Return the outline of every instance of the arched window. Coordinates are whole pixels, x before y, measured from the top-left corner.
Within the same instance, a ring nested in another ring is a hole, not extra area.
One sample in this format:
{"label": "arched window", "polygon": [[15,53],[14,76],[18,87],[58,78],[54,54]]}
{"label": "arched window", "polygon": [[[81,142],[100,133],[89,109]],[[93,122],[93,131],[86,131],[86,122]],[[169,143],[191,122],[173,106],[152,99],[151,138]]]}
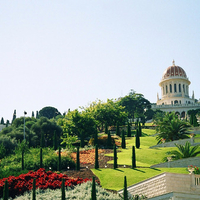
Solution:
{"label": "arched window", "polygon": [[183,83],[183,91],[185,94],[185,85]]}
{"label": "arched window", "polygon": [[172,93],[172,85],[170,83],[170,93]]}
{"label": "arched window", "polygon": [[174,92],[177,92],[176,85],[175,83],[174,86]]}
{"label": "arched window", "polygon": [[178,104],[178,100],[176,100],[175,99],[174,104]]}
{"label": "arched window", "polygon": [[166,84],[166,95],[168,92],[168,88]]}
{"label": "arched window", "polygon": [[179,84],[179,92],[181,92],[181,84]]}
{"label": "arched window", "polygon": [[163,85],[163,96],[165,94],[164,87]]}

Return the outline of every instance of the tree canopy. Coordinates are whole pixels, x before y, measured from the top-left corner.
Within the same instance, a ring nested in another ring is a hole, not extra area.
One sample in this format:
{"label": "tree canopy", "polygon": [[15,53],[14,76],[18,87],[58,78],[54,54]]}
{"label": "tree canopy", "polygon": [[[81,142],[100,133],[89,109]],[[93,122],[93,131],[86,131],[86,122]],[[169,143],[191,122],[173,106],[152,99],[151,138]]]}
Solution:
{"label": "tree canopy", "polygon": [[57,110],[58,109],[50,106],[49,106],[42,108],[39,112],[39,117],[45,117],[49,119],[54,118],[58,115],[61,115],[61,113]]}

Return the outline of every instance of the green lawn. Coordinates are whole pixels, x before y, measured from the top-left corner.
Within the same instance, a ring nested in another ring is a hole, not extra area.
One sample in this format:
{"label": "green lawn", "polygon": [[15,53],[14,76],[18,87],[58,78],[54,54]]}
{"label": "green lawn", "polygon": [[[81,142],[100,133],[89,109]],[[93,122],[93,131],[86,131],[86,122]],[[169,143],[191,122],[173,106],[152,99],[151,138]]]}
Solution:
{"label": "green lawn", "polygon": [[[166,152],[176,149],[176,147],[155,148],[151,149],[149,147],[157,144],[156,138],[151,136],[146,137],[140,137],[140,144],[141,144],[139,149],[135,149],[136,151],[136,163],[137,169],[123,168],[114,169],[106,168],[102,168],[97,170],[93,169],[92,170],[95,175],[99,177],[102,187],[107,189],[118,190],[122,189],[123,187],[124,176],[127,176],[127,185],[129,186],[164,172],[183,173],[188,174],[187,168],[155,168],[153,169],[149,166],[156,164],[161,163],[163,158],[166,156]],[[120,152],[117,153],[118,161],[118,165],[131,165],[132,159],[131,160],[132,154],[132,146],[135,145],[135,136],[126,140],[126,149],[119,149]],[[152,133],[148,135],[153,135],[154,130],[147,129],[141,131],[148,131]],[[113,154],[107,154],[107,156],[113,156]],[[114,161],[109,161],[108,163],[112,164]]]}
{"label": "green lawn", "polygon": [[160,174],[164,172],[170,172],[177,173],[188,174],[188,170],[187,172],[186,168],[157,168],[153,169],[149,168],[135,168],[137,169],[124,168],[112,169],[108,168],[106,169],[92,169],[93,173],[97,176],[99,177],[102,187],[108,189],[115,190],[119,190],[123,188],[124,180],[124,176],[128,177],[127,178],[127,186],[130,186],[134,184],[154,176]]}

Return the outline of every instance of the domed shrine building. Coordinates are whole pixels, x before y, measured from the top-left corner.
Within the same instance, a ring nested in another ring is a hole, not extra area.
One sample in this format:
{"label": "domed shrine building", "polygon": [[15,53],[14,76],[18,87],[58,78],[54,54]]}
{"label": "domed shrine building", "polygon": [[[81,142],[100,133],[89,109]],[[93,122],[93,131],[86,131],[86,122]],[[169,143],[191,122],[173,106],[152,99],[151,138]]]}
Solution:
{"label": "domed shrine building", "polygon": [[161,88],[161,100],[157,94],[157,103],[156,105],[152,105],[152,109],[154,110],[159,109],[166,112],[170,112],[175,111],[175,113],[180,115],[182,117],[180,118],[185,118],[188,110],[196,109],[200,108],[200,104],[196,102],[195,103],[194,92],[193,93],[191,98],[190,99],[189,92],[189,86],[191,82],[190,82],[184,69],[179,66],[175,65],[175,64],[174,60],[171,67],[170,65],[164,72],[161,81],[159,85]]}

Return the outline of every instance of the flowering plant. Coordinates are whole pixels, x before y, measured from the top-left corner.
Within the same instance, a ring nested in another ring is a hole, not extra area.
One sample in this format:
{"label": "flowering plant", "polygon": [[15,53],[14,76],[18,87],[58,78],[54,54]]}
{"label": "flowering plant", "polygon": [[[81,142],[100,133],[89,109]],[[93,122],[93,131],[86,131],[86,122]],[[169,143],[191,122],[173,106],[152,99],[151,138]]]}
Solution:
{"label": "flowering plant", "polygon": [[188,171],[193,171],[195,175],[196,174],[200,174],[200,170],[197,166],[189,165],[188,167]]}
{"label": "flowering plant", "polygon": [[24,193],[24,192],[32,189],[33,181],[34,178],[36,178],[36,188],[44,189],[51,188],[49,189],[54,189],[61,188],[62,180],[63,179],[65,179],[65,187],[71,187],[75,186],[84,182],[87,182],[89,179],[76,178],[76,179],[71,178],[66,175],[61,173],[59,174],[55,173],[51,171],[46,172],[44,168],[40,168],[40,169],[34,172],[30,171],[26,174],[22,174],[17,177],[13,176],[9,176],[8,178],[4,178],[0,180],[0,199],[3,195],[3,190],[5,182],[5,180],[8,180],[9,190],[9,196],[13,198]]}
{"label": "flowering plant", "polygon": [[162,138],[161,141],[163,143],[165,143],[166,139],[164,138]]}
{"label": "flowering plant", "polygon": [[193,133],[192,133],[190,134],[190,138],[192,138],[196,135]]}

